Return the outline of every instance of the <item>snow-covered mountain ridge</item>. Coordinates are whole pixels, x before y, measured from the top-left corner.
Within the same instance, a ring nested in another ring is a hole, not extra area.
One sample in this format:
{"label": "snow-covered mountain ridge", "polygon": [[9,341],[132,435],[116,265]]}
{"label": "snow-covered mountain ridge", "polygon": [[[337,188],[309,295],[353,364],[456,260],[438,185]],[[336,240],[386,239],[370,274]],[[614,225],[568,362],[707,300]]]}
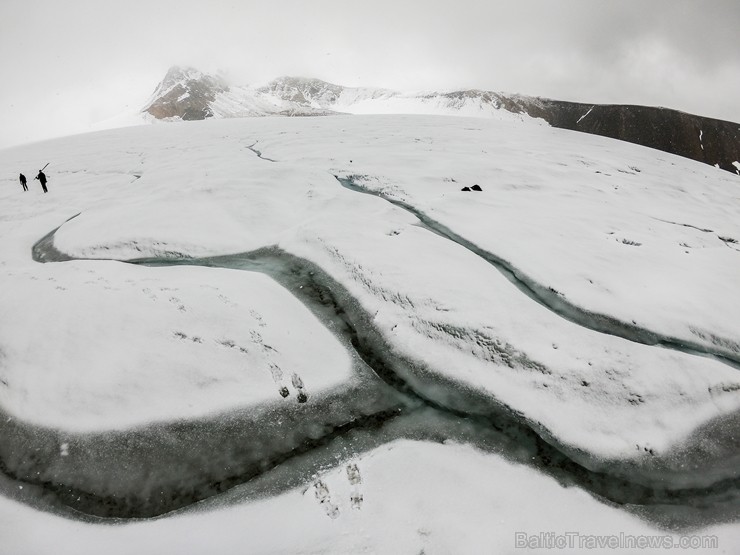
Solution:
{"label": "snow-covered mountain ridge", "polygon": [[719,167],[727,171],[740,174],[740,124],[685,113],[665,108],[623,105],[598,105],[568,102],[531,96],[470,89],[441,92],[403,92],[386,89],[346,87],[311,78],[283,76],[259,87],[229,85],[221,76],[208,75],[195,69],[175,67],[170,68],[142,112],[159,120],[195,120],[199,119],[270,116],[318,116],[334,114],[408,114],[453,115],[501,119],[538,121],[556,127],[610,137],[661,150]]}
{"label": "snow-covered mountain ridge", "polygon": [[228,85],[221,77],[209,75],[192,68],[171,67],[143,111],[157,119],[188,120],[215,117],[223,118],[277,115],[296,116],[303,115],[416,113],[433,115],[437,114],[494,117],[498,119],[530,119],[522,108],[526,105],[539,106],[539,99],[517,95],[512,95],[476,90],[407,93],[393,90],[367,87],[346,87],[311,78],[284,76],[258,87]]}

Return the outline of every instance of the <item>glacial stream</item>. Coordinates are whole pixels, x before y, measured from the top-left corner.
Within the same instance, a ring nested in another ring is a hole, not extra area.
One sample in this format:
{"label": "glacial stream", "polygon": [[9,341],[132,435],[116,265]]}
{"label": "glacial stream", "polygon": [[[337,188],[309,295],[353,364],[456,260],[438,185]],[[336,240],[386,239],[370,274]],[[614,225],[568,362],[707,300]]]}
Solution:
{"label": "glacial stream", "polygon": [[[740,519],[740,479],[736,450],[707,459],[702,450],[675,455],[687,459],[684,466],[657,460],[651,467],[621,460],[601,461],[563,446],[525,417],[486,396],[439,377],[421,379],[415,361],[398,356],[373,324],[373,319],[340,283],[314,264],[274,247],[253,252],[196,259],[142,259],[122,262],[148,266],[200,266],[264,273],[288,290],[318,318],[353,355],[355,379],[333,391],[309,397],[302,405],[291,397],[260,406],[199,419],[102,433],[72,434],[59,430],[29,425],[0,413],[0,492],[13,490],[13,496],[33,505],[74,518],[103,519],[151,518],[210,499],[216,504],[223,493],[238,486],[241,497],[269,495],[313,481],[315,474],[398,438],[469,443],[552,476],[564,485],[581,487],[606,502],[621,506],[660,526],[678,530]],[[53,247],[55,229],[34,245],[32,255],[37,262],[58,263],[73,259]],[[59,444],[73,445],[67,457],[58,457]],[[625,332],[647,341],[639,329]],[[435,233],[452,233],[435,225]]]}
{"label": "glacial stream", "polygon": [[393,198],[380,192],[372,191],[357,183],[358,176],[339,177],[335,175],[335,179],[346,189],[380,198],[408,212],[416,217],[424,228],[461,246],[492,265],[518,289],[524,294],[548,309],[553,313],[584,328],[618,337],[642,344],[661,347],[697,356],[707,356],[740,370],[740,345],[718,345],[712,348],[699,343],[660,334],[604,314],[591,312],[568,301],[556,291],[537,282],[511,263],[471,242],[408,203]]}

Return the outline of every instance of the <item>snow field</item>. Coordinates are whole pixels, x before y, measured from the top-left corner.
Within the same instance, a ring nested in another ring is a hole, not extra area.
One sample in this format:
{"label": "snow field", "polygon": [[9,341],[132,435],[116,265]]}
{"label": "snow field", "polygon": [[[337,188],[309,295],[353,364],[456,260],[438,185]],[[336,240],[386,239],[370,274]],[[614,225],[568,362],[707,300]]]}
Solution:
{"label": "snow field", "polygon": [[83,261],[44,265],[25,272],[5,276],[0,298],[5,313],[17,315],[0,323],[4,354],[0,402],[6,411],[28,422],[76,431],[88,431],[129,427],[152,422],[191,418],[270,401],[282,400],[278,392],[283,386],[292,392],[292,403],[298,394],[291,382],[296,375],[311,394],[342,386],[352,378],[352,360],[342,345],[302,304],[269,278],[257,273],[201,268],[147,268],[106,261],[88,262]]}
{"label": "snow field", "polygon": [[[318,264],[349,289],[375,318],[392,346],[433,373],[439,373],[493,396],[572,447],[606,458],[643,457],[652,450],[663,455],[699,425],[738,409],[737,371],[714,360],[638,345],[577,327],[527,299],[483,260],[442,238],[413,226],[414,218],[378,199],[341,189],[332,174],[368,175],[364,185],[415,205],[460,234],[508,260],[576,304],[670,334],[690,336],[734,350],[738,296],[726,287],[740,260],[736,252],[722,243],[701,250],[690,264],[684,250],[659,248],[699,230],[656,220],[689,220],[734,234],[733,176],[689,162],[626,144],[539,126],[482,120],[426,117],[338,117],[301,120],[270,119],[193,123],[102,133],[95,144],[111,147],[93,158],[83,147],[76,157],[94,172],[109,159],[119,173],[142,175],[128,184],[124,201],[112,205],[107,187],[85,201],[92,205],[56,232],[55,246],[70,255],[82,257],[200,256],[252,250],[274,244]],[[483,193],[461,193],[460,185],[482,182]],[[136,137],[138,151],[128,146],[128,137]],[[276,162],[257,158],[250,146]],[[123,149],[128,166],[116,156]],[[84,146],[85,136],[71,139]]]}
{"label": "snow field", "polygon": [[[730,286],[740,274],[738,214],[738,180],[726,172],[624,143],[524,123],[461,118],[340,116],[315,119],[223,120],[123,129],[0,151],[0,166],[25,173],[51,159],[49,194],[23,193],[13,178],[0,179],[0,408],[23,424],[90,434],[213,418],[268,405],[292,413],[297,404],[296,374],[310,396],[302,414],[314,418],[312,399],[354,394],[356,355],[291,293],[261,273],[189,266],[143,267],[114,261],[151,257],[165,260],[231,254],[276,246],[321,268],[351,294],[388,346],[388,356],[410,363],[403,370],[429,399],[461,401],[467,392],[505,406],[584,465],[598,470],[623,461],[625,469],[680,475],[679,484],[700,487],[736,475],[737,442],[731,430],[740,406],[739,370],[716,359],[633,342],[577,326],[529,298],[481,257],[418,224],[416,217],[382,199],[344,189],[333,176],[357,176],[365,188],[405,202],[481,248],[496,254],[572,304],[733,357],[738,351],[740,294]],[[220,495],[181,515],[118,526],[101,526],[63,519],[0,497],[0,553],[73,552],[286,552],[513,553],[515,531],[657,534],[655,527],[576,488],[564,488],[543,474],[466,445],[402,441],[388,444],[320,473],[300,488],[219,507]],[[60,224],[53,244],[67,255],[94,260],[39,264],[30,260],[33,243]],[[735,523],[700,529],[719,536],[721,552],[731,553],[740,542]],[[75,445],[59,446],[59,458],[75,457]],[[440,382],[454,385],[454,391],[435,389]],[[460,192],[475,183],[483,192]]]}

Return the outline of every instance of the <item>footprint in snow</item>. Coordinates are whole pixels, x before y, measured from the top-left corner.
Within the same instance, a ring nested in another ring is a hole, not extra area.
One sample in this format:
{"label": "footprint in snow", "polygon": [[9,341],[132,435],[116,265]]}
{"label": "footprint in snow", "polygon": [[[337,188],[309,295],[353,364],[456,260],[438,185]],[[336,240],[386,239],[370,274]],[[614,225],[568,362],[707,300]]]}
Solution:
{"label": "footprint in snow", "polygon": [[249,313],[258,323],[259,327],[263,327],[262,328],[266,327],[266,325],[263,318],[260,313],[254,310],[255,309],[250,309]]}
{"label": "footprint in snow", "polygon": [[186,311],[186,308],[179,298],[173,296],[169,298],[169,301],[173,304],[178,305],[177,307],[179,311]]}
{"label": "footprint in snow", "polygon": [[269,363],[270,371],[274,382],[278,385],[279,389],[278,390],[280,395],[284,398],[288,397],[290,393],[288,388],[282,384],[283,376],[284,375],[282,371],[278,365],[273,363]]}
{"label": "footprint in snow", "polygon": [[236,307],[237,305],[226,296],[222,294],[219,294],[218,297],[223,303],[229,305],[227,306]]}
{"label": "footprint in snow", "polygon": [[339,516],[339,507],[333,503],[332,503],[328,486],[323,481],[319,480],[314,484],[315,492],[315,496],[321,506],[323,506],[326,513],[330,518],[335,519]]}
{"label": "footprint in snow", "polygon": [[260,346],[264,346],[263,338],[259,332],[255,330],[250,330],[250,336],[252,341],[256,344]]}
{"label": "footprint in snow", "polygon": [[152,300],[157,300],[157,295],[150,290],[152,289],[147,288],[143,288],[141,291],[146,295]]}
{"label": "footprint in snow", "polygon": [[363,496],[360,490],[360,485],[362,482],[362,478],[359,469],[356,464],[352,463],[347,466],[346,469],[348,480],[352,488],[350,496],[351,505],[353,509],[360,509],[363,501]]}
{"label": "footprint in snow", "polygon": [[304,385],[300,376],[293,372],[292,377],[292,383],[293,387],[297,390],[298,394],[297,399],[299,403],[304,403],[308,401],[308,397],[304,389]]}

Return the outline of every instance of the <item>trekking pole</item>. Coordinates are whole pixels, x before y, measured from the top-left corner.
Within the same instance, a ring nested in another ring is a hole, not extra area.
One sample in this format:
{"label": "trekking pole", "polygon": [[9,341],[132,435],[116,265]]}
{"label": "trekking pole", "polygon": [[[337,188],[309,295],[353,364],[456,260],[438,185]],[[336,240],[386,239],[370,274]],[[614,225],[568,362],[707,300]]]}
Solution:
{"label": "trekking pole", "polygon": [[40,171],[44,172],[42,171],[49,165],[48,161],[47,163]]}

